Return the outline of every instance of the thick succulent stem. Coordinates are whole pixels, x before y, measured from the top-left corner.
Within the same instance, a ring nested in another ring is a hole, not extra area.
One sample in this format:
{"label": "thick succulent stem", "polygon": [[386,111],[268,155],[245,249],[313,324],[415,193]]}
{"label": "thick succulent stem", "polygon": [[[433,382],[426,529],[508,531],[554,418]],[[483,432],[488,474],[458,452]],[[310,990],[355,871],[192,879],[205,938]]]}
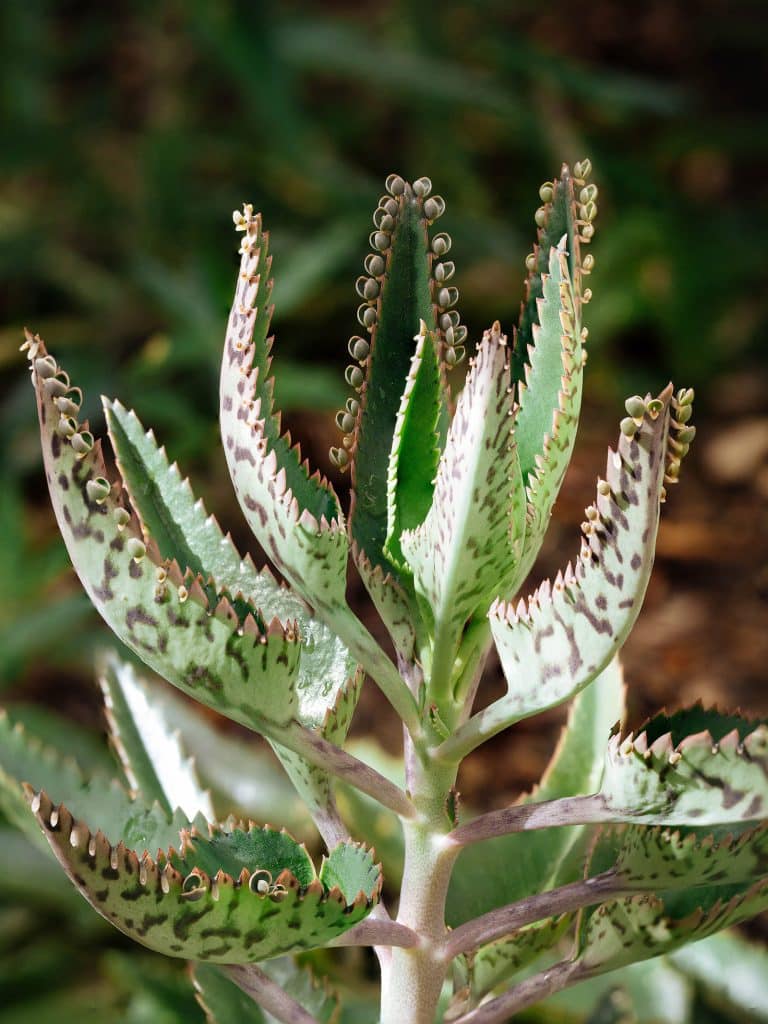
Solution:
{"label": "thick succulent stem", "polygon": [[418,812],[417,818],[403,823],[405,846],[405,868],[402,884],[398,922],[418,934],[418,946],[393,949],[391,962],[382,972],[381,1024],[432,1024],[448,965],[441,953],[446,934],[445,917],[445,901],[452,868],[458,851],[446,847],[444,839],[450,825],[445,805],[456,777],[456,766],[436,769],[418,756],[412,760],[411,795]]}

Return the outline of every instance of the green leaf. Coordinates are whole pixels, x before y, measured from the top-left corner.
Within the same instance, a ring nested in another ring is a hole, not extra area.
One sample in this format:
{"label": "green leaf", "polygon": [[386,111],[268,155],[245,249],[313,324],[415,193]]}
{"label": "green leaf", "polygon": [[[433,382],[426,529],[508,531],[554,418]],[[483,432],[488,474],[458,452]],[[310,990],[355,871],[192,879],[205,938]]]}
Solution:
{"label": "green leaf", "polygon": [[[454,925],[503,905],[581,878],[590,830],[582,826],[512,834],[468,847],[461,852],[452,876],[447,909],[449,922]],[[575,699],[558,745],[538,787],[524,801],[532,802],[593,792],[600,784],[606,738],[624,710],[624,683],[619,661],[615,659],[593,684]],[[573,918],[565,917],[539,922],[509,937],[479,948],[473,960],[472,991],[477,999],[520,970],[535,956],[556,943]]]}
{"label": "green leaf", "polygon": [[723,932],[700,942],[683,947],[670,955],[670,963],[685,976],[696,983],[715,1006],[723,1007],[734,1020],[748,1020],[756,1022],[768,1022],[768,990],[765,985],[768,974],[768,951],[764,945],[748,941],[735,932]]}
{"label": "green leaf", "polygon": [[187,480],[182,478],[176,464],[169,465],[165,450],[158,447],[152,432],[146,432],[135,414],[126,410],[120,403],[105,401],[104,406],[111,438],[126,489],[145,529],[165,555],[207,580],[213,577],[215,593],[227,592],[243,618],[244,606],[261,623],[276,616],[283,622],[294,621],[298,623],[301,646],[301,657],[296,685],[299,721],[311,727],[318,727],[355,671],[356,665],[342,641],[322,622],[310,616],[305,604],[285,587],[277,583],[268,570],[257,571],[249,555],[242,559],[229,534],[224,535],[215,518],[208,515],[202,501],[196,499]]}
{"label": "green leaf", "polygon": [[646,725],[636,738],[631,733],[625,738],[618,734],[611,738],[606,755],[605,772],[597,801],[607,820],[656,824],[703,826],[751,821],[765,817],[768,802],[768,722],[753,723],[698,706],[671,716],[659,714]]}
{"label": "green leaf", "polygon": [[300,594],[317,604],[334,608],[344,604],[348,542],[339,502],[329,483],[317,474],[311,475],[298,447],[292,447],[290,436],[281,434],[280,418],[272,409],[273,380],[269,377],[271,340],[267,338],[272,310],[270,303],[271,285],[267,235],[262,231],[261,220],[248,207],[239,227],[244,229],[240,270],[227,330],[222,363],[220,421],[225,453],[233,484],[245,517],[266,553]]}
{"label": "green leaf", "polygon": [[363,846],[352,843],[343,843],[336,846],[323,861],[319,875],[321,880],[328,889],[338,888],[349,903],[353,902],[359,893],[368,894],[368,898],[377,891],[381,876],[380,867],[374,863],[371,853]]}
{"label": "green leaf", "polygon": [[[166,955],[224,963],[245,963],[324,945],[366,916],[378,898],[381,882],[379,871],[368,872],[369,887],[346,897],[339,887],[317,878],[303,848],[284,833],[269,832],[266,850],[260,837],[249,843],[242,835],[227,841],[217,829],[209,841],[194,833],[184,836],[181,854],[160,852],[155,860],[147,853],[141,856],[123,843],[113,846],[100,831],[94,833],[62,805],[55,807],[44,792],[26,793],[55,855],[82,894],[106,919],[135,940]],[[373,864],[370,854],[360,849],[358,859]],[[348,871],[350,882],[356,882],[363,872]],[[256,858],[265,860],[266,867],[253,862]],[[294,867],[303,876],[300,880],[293,872]]]}
{"label": "green leaf", "polygon": [[377,611],[387,628],[398,653],[407,660],[412,657],[416,640],[416,632],[414,626],[414,604],[406,584],[402,585],[390,571],[385,572],[380,564],[373,565],[365,554],[353,544],[352,551],[359,574]]}
{"label": "green leaf", "polygon": [[208,820],[215,818],[210,796],[201,786],[192,761],[185,752],[180,735],[174,723],[168,721],[160,706],[150,701],[132,666],[119,660],[113,652],[102,658],[99,674],[99,680],[104,698],[110,737],[123,769],[127,781],[132,790],[148,804],[157,801],[170,816],[176,808],[181,808],[191,821],[198,813]]}
{"label": "green leaf", "polygon": [[622,829],[603,828],[595,844],[587,870],[588,876],[607,869],[615,872],[620,886],[642,891],[659,891],[669,889],[728,886],[753,882],[768,875],[768,823],[736,836],[728,835],[719,842],[712,836],[694,832],[681,834],[667,829],[635,826]]}
{"label": "green leaf", "polygon": [[267,887],[271,888],[283,871],[289,871],[303,888],[309,886],[317,877],[314,867],[305,847],[286,832],[269,826],[259,827],[251,824],[247,829],[233,825],[227,829],[217,826],[209,826],[209,835],[203,836],[196,829],[182,835],[181,854],[169,858],[176,869],[186,875],[196,870],[214,878],[219,869],[237,879],[244,867],[250,873],[261,872]]}
{"label": "green leaf", "polygon": [[435,625],[435,651],[454,652],[465,623],[475,613],[484,614],[491,600],[518,565],[525,528],[525,505],[518,458],[512,430],[515,407],[510,391],[509,353],[498,323],[483,336],[458,403],[438,472],[433,501],[425,521],[416,529],[404,532],[400,544],[414,575],[415,589],[431,612]]}
{"label": "green leaf", "polygon": [[710,889],[694,890],[681,899],[675,894],[659,898],[649,895],[624,898],[584,912],[579,934],[573,979],[594,976],[630,963],[671,952],[683,945],[706,937],[722,929],[748,919],[768,908],[768,880],[764,879],[749,888],[743,887],[731,891],[726,887]]}
{"label": "green leaf", "polygon": [[159,806],[133,799],[116,781],[100,773],[93,773],[86,777],[73,758],[45,744],[19,724],[13,722],[5,711],[0,710],[0,806],[11,822],[39,844],[40,834],[23,794],[22,783],[29,783],[34,789],[46,789],[71,806],[77,815],[100,821],[103,830],[113,844],[123,841],[139,848],[152,850],[178,842],[179,829],[190,824],[190,819],[179,812],[172,817]]}
{"label": "green leaf", "polygon": [[[210,964],[196,964],[193,970],[192,977],[199,1003],[205,1011],[208,1024],[276,1024],[276,1019],[260,1007],[219,969]],[[292,957],[281,957],[262,964],[262,970],[321,1024],[332,1024],[338,1009],[338,999],[325,983],[316,981],[309,968],[299,967]]]}
{"label": "green leaf", "polygon": [[401,569],[405,560],[400,549],[400,537],[403,531],[419,526],[429,511],[433,495],[434,483],[441,452],[437,430],[442,398],[439,359],[435,341],[422,321],[396,420],[389,461],[388,484],[388,521],[385,553]]}
{"label": "green leaf", "polygon": [[584,272],[580,245],[586,240],[579,232],[579,213],[574,189],[585,186],[585,165],[579,168],[583,177],[576,177],[567,165],[563,165],[560,178],[544,186],[550,185],[548,196],[537,214],[537,243],[527,262],[528,274],[515,341],[513,357],[513,374],[515,381],[524,381],[529,349],[536,344],[535,327],[539,322],[539,300],[544,296],[544,278],[550,267],[550,253],[565,237],[565,250],[569,258],[569,275],[577,295],[581,296],[581,276]]}
{"label": "green leaf", "polygon": [[212,608],[199,578],[184,577],[177,563],[164,558],[151,538],[142,533],[139,520],[108,478],[99,442],[94,444],[85,424],[77,425],[60,407],[78,397],[78,388],[60,394],[70,383],[39,339],[29,339],[46,471],[56,517],[74,565],[92,601],[116,634],[142,659],[180,689],[242,723],[258,730],[288,723],[297,712],[296,680],[301,647],[292,626],[284,627],[275,619],[266,627],[248,613],[241,622],[235,609],[225,596]]}
{"label": "green leaf", "polygon": [[652,568],[666,462],[671,392],[670,386],[657,399],[652,413],[644,412],[640,426],[632,438],[621,432],[616,451],[609,451],[605,481],[599,482],[596,505],[588,509],[581,552],[574,571],[570,566],[551,583],[546,580],[527,601],[515,606],[498,601],[490,611],[491,628],[508,684],[507,694],[492,707],[491,715],[500,728],[566,700],[589,684],[619,650],[638,615]]}
{"label": "green leaf", "polygon": [[[364,262],[370,277],[361,278],[357,284],[365,301],[358,312],[371,338],[357,347],[362,351],[368,350],[362,370],[355,367],[350,371],[362,381],[351,453],[351,489],[350,533],[358,551],[386,573],[394,568],[384,553],[389,531],[388,468],[401,405],[403,387],[412,369],[414,339],[423,320],[429,332],[436,332],[436,354],[442,355],[446,329],[458,330],[458,314],[448,312],[456,297],[447,287],[443,306],[440,302],[443,286],[435,280],[434,254],[430,250],[428,205],[438,216],[443,204],[439,197],[425,199],[424,178],[413,186],[391,175],[392,196],[383,196],[373,219],[379,229],[371,236],[376,250]],[[420,471],[430,462],[435,424],[432,420],[434,403],[438,402],[438,444],[445,438],[446,410],[445,384],[436,392],[433,370],[427,362],[423,366],[424,377],[417,389],[424,401],[419,403],[419,419],[425,415],[430,436],[418,439],[424,451],[413,471]],[[417,481],[419,496],[409,515],[416,515],[424,502],[424,488],[430,487],[431,479]],[[453,266],[447,263],[439,273],[444,273]]]}

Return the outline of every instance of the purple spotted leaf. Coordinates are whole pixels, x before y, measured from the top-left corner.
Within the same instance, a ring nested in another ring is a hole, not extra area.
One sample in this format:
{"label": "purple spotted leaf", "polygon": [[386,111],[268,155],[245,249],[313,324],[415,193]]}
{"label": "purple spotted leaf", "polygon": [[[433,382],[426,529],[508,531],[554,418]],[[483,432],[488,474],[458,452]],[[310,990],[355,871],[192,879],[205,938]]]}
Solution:
{"label": "purple spotted leaf", "polygon": [[[507,342],[497,322],[485,335],[471,364],[465,386],[461,393],[438,470],[432,504],[423,524],[401,535],[401,547],[414,577],[415,587],[434,630],[434,649],[452,659],[466,621],[474,615],[484,615],[499,586],[516,572],[524,535],[525,501],[513,431],[516,409],[512,393]],[[442,673],[442,668],[432,667],[436,677]]]}
{"label": "purple spotted leaf", "polygon": [[507,680],[508,692],[486,716],[506,725],[569,699],[590,683],[601,672],[622,645],[639,612],[651,571],[668,455],[671,394],[670,386],[655,400],[645,400],[653,412],[644,411],[632,437],[621,432],[616,450],[609,452],[605,481],[599,481],[596,504],[588,509],[581,551],[575,569],[570,566],[551,583],[547,581],[527,600],[515,605],[497,601],[490,611],[491,629]]}
{"label": "purple spotted leaf", "polygon": [[240,269],[226,334],[220,379],[220,423],[225,455],[239,503],[252,530],[274,565],[284,574],[298,592],[315,608],[335,609],[344,605],[348,540],[341,508],[330,484],[317,473],[312,475],[297,446],[292,446],[290,436],[281,432],[280,416],[273,411],[273,381],[270,375],[272,339],[267,337],[272,313],[268,237],[262,229],[261,219],[247,206],[238,225],[243,231]]}
{"label": "purple spotted leaf", "polygon": [[137,942],[167,955],[221,963],[246,963],[325,945],[368,915],[379,896],[381,876],[369,851],[354,844],[342,844],[331,852],[318,875],[305,849],[285,832],[253,826],[228,832],[214,828],[207,837],[193,830],[182,832],[178,847],[152,854],[109,842],[103,833],[74,817],[65,805],[54,805],[46,793],[27,789],[27,797],[53,852],[80,892],[102,916]]}
{"label": "purple spotted leaf", "polygon": [[[37,399],[46,476],[56,516],[72,562],[92,601],[118,637],[147,664],[185,692],[251,728],[262,730],[289,723],[296,717],[298,701],[295,688],[301,648],[293,623],[282,625],[276,618],[267,623],[248,612],[242,622],[232,602],[224,596],[213,606],[203,578],[183,573],[178,564],[164,556],[144,530],[119,482],[110,481],[99,441],[94,441],[86,424],[78,424],[69,406],[77,407],[78,389],[73,390],[40,339],[29,339],[29,351]],[[50,387],[50,381],[61,381],[61,387]]]}

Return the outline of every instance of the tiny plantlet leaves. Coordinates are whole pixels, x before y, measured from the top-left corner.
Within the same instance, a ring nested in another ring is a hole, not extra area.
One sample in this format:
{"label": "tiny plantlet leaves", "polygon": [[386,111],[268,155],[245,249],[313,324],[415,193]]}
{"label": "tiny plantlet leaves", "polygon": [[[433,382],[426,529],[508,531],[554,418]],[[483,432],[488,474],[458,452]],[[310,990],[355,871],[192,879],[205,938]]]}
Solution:
{"label": "tiny plantlet leaves", "polygon": [[[282,582],[239,552],[135,414],[113,399],[103,399],[115,470],[79,413],[83,397],[37,335],[25,333],[48,487],[70,560],[103,618],[131,653],[184,694],[264,736],[280,759],[273,765],[225,734],[113,652],[101,656],[99,672],[117,775],[86,774],[67,753],[0,712],[0,810],[54,856],[94,909],[138,942],[164,954],[196,961],[192,981],[209,1020],[327,1024],[355,1006],[382,1024],[499,1024],[563,988],[656,956],[680,955],[678,970],[693,978],[702,961],[674,952],[768,907],[768,724],[699,707],[657,716],[635,733],[624,727],[625,687],[618,656],[644,602],[661,509],[694,437],[691,389],[631,396],[593,506],[587,508],[579,557],[527,597],[519,594],[539,551],[574,447],[583,392],[587,331],[583,324],[598,194],[585,159],[543,185],[518,325],[503,329],[497,320],[472,349],[459,317],[450,236],[434,226],[446,209],[429,180],[390,175],[376,209],[364,274],[357,281],[359,333],[349,339],[348,400],[335,418],[343,439],[329,454],[336,472],[350,472],[349,510],[283,431],[272,399],[271,260],[260,214],[247,204],[232,217],[242,240],[234,300],[226,328],[220,383],[221,432],[225,456],[241,511]],[[572,700],[566,727],[539,786],[514,803],[476,816],[458,792],[460,762],[475,748],[516,721]],[[328,945],[372,946],[384,979],[379,1006],[345,979],[337,996],[304,965],[307,952]],[[285,796],[269,801],[275,773],[284,769],[301,801],[300,834],[311,820],[326,847],[321,867],[285,829],[227,817],[248,783],[249,801],[292,815]],[[366,675],[404,721],[403,759],[395,763],[371,742],[349,744],[348,734]],[[391,640],[393,659],[346,603],[350,555]],[[597,990],[584,1024],[632,1019],[621,987]],[[475,710],[485,662],[494,644],[508,683],[505,695]],[[388,866],[394,918],[380,899],[384,878],[371,847],[377,843]],[[735,1015],[743,1010],[744,998],[724,984],[714,989]],[[462,387],[454,374],[469,348],[469,367]],[[762,958],[747,967],[757,979]]]}

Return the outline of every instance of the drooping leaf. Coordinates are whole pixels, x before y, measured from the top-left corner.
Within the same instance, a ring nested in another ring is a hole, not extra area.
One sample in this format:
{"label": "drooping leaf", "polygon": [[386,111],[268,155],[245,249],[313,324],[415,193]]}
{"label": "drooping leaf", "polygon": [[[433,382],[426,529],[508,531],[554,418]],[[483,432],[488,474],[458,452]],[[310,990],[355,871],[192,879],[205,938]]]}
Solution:
{"label": "drooping leaf", "polygon": [[151,702],[130,664],[120,661],[114,653],[101,658],[99,680],[104,698],[111,740],[121,763],[128,784],[135,793],[148,804],[157,801],[170,816],[176,808],[181,808],[191,821],[198,813],[208,820],[213,820],[214,813],[209,794],[201,787],[193,762],[184,749],[180,735],[175,725],[167,721],[161,707]]}
{"label": "drooping leaf", "polygon": [[[228,1024],[235,1021],[239,1024],[277,1024],[276,1019],[260,1007],[218,968],[211,964],[195,964],[192,975],[198,1001],[205,1011],[208,1024]],[[292,957],[282,957],[263,963],[262,970],[321,1024],[332,1024],[338,1009],[337,997],[326,984],[318,981],[314,978],[309,968],[298,966]]]}
{"label": "drooping leaf", "polygon": [[190,826],[190,819],[180,812],[171,815],[157,804],[132,798],[118,782],[99,772],[84,774],[73,757],[43,742],[18,723],[14,723],[6,712],[0,710],[0,807],[12,822],[38,844],[40,840],[40,833],[23,793],[22,785],[27,782],[37,789],[47,789],[69,805],[79,817],[100,821],[103,831],[112,843],[127,842],[141,850],[148,849],[154,851],[178,842],[179,828]]}
{"label": "drooping leaf", "polygon": [[758,820],[765,817],[768,804],[768,724],[751,722],[698,706],[671,716],[660,714],[650,721],[636,737],[617,734],[611,738],[606,754],[605,771],[599,794],[595,801],[596,810],[605,820],[700,827]]}
{"label": "drooping leaf", "polygon": [[274,618],[267,626],[248,614],[242,622],[232,604],[225,597],[212,609],[200,578],[184,577],[177,563],[165,558],[152,539],[145,537],[129,502],[108,479],[99,441],[94,443],[86,424],[76,424],[78,389],[71,389],[68,379],[45,350],[42,340],[27,338],[37,398],[46,473],[54,509],[73,563],[91,599],[116,634],[142,659],[180,689],[256,730],[291,721],[297,709],[295,686],[301,647],[292,624],[285,628]]}
{"label": "drooping leaf", "polygon": [[[323,871],[318,879],[305,851],[284,833],[273,833],[281,838],[265,850],[263,842],[237,838],[228,844],[218,832],[219,843],[196,836],[188,838],[178,854],[172,849],[153,858],[148,853],[141,856],[124,844],[111,845],[101,831],[93,833],[85,823],[74,818],[64,805],[55,807],[45,793],[28,793],[34,812],[57,858],[82,894],[106,919],[135,940],[166,955],[224,963],[247,963],[326,944],[366,916],[379,896],[381,873],[363,869],[372,866],[371,854],[355,846],[355,867],[333,873],[333,884],[325,885]],[[355,883],[363,877],[373,880],[369,888],[351,893]],[[348,854],[334,852],[327,863],[346,864]],[[346,895],[335,883],[338,877],[347,883]],[[217,867],[221,860],[234,872]],[[254,862],[254,858],[267,860],[266,866]],[[291,869],[299,869],[300,880]]]}
{"label": "drooping leaf", "polygon": [[[466,847],[459,855],[452,876],[447,909],[449,925],[455,926],[505,904],[581,877],[584,859],[575,854],[572,864],[565,864],[568,854],[582,849],[588,830],[579,826],[510,834]],[[592,793],[598,788],[602,777],[605,747],[612,728],[624,715],[624,684],[620,663],[615,659],[590,687],[581,692],[574,701],[556,749],[538,787],[521,801],[526,803]],[[475,958],[482,960],[482,949]]]}
{"label": "drooping leaf", "polygon": [[400,544],[414,576],[415,587],[434,622],[435,651],[448,650],[452,658],[466,620],[475,614],[484,614],[493,596],[513,573],[519,559],[525,528],[525,504],[517,452],[512,429],[515,407],[510,390],[509,353],[498,323],[485,335],[473,361],[452,422],[438,472],[433,501],[428,516],[418,528],[403,533]]}
{"label": "drooping leaf", "polygon": [[194,758],[197,770],[204,784],[213,791],[216,806],[254,820],[280,821],[291,833],[303,839],[315,839],[316,832],[304,804],[295,791],[279,762],[269,749],[216,727],[195,703],[186,701],[162,681],[134,673],[135,684],[143,691],[144,698],[167,723],[173,723],[183,737],[185,747]]}
{"label": "drooping leaf", "polygon": [[330,484],[318,474],[312,474],[288,434],[282,435],[279,415],[273,411],[273,382],[269,374],[272,339],[267,338],[271,316],[268,241],[259,216],[254,217],[248,206],[238,225],[243,231],[240,269],[225,342],[220,381],[220,424],[226,459],[237,496],[245,517],[264,550],[297,591],[317,606],[334,607],[344,604],[348,543],[341,508]]}
{"label": "drooping leaf", "polygon": [[441,450],[437,431],[442,399],[439,358],[436,342],[422,320],[422,328],[416,336],[416,349],[413,355],[396,420],[389,461],[387,490],[388,510],[385,554],[401,569],[405,560],[400,547],[400,537],[403,531],[417,528],[429,512]]}
{"label": "drooping leaf", "polygon": [[652,567],[668,450],[671,386],[653,404],[649,398],[639,426],[631,438],[622,432],[615,452],[609,451],[605,481],[599,481],[596,505],[588,509],[581,552],[574,571],[570,566],[551,583],[546,580],[527,602],[517,604],[495,603],[490,612],[491,629],[507,680],[507,694],[482,715],[500,728],[562,702],[587,686],[619,650],[638,615]]}

